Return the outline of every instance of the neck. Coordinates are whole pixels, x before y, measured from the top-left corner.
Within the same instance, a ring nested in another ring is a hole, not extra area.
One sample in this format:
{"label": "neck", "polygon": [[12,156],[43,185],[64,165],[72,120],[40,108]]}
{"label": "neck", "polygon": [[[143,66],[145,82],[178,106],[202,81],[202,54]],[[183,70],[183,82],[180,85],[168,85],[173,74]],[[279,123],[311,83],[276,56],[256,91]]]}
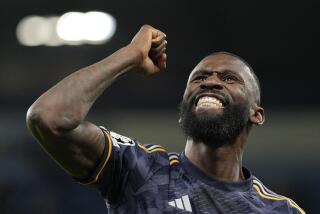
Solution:
{"label": "neck", "polygon": [[221,181],[234,182],[240,181],[245,179],[242,170],[242,162],[243,150],[244,144],[246,137],[241,135],[236,141],[231,144],[221,146],[217,148],[211,147],[206,144],[202,142],[195,142],[192,138],[188,138],[185,150],[185,154],[191,162],[204,172],[209,176]]}

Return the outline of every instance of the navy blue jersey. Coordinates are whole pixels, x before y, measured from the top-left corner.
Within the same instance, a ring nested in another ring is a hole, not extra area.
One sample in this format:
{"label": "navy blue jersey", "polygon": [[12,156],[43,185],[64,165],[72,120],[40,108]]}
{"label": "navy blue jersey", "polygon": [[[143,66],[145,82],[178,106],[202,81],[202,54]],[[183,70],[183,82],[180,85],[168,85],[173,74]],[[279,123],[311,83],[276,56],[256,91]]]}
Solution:
{"label": "navy blue jersey", "polygon": [[83,183],[95,185],[101,192],[106,202],[109,213],[122,214],[126,214],[137,213],[141,214],[148,213],[155,214],[162,213],[166,214],[177,213],[201,213],[216,214],[220,213],[235,214],[259,213],[268,214],[266,213],[275,214],[282,213],[301,214],[305,213],[295,202],[288,198],[277,194],[267,188],[245,168],[242,169],[245,176],[246,180],[239,182],[222,182],[214,179],[208,176],[190,162],[184,154],[172,153],[168,153],[163,147],[156,145],[141,144],[136,140],[108,131],[102,127],[104,133],[106,138],[106,145],[103,159],[90,179],[81,182]]}

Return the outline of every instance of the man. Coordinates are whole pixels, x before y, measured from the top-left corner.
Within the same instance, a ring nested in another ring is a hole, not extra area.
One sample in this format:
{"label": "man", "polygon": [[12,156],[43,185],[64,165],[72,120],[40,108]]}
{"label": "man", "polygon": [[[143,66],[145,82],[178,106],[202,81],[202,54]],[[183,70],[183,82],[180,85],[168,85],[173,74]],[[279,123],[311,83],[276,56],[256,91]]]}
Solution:
{"label": "man", "polygon": [[129,72],[135,71],[149,75],[158,73],[166,68],[166,35],[153,27],[145,25],[136,35],[130,44],[97,63],[73,73],[43,94],[30,108],[27,114],[27,124],[32,133],[51,156],[70,174],[81,183],[97,187],[101,192],[111,213],[238,213],[305,213],[298,205],[288,198],[276,194],[268,189],[242,165],[242,157],[245,144],[252,125],[261,125],[264,120],[264,112],[260,104],[260,92],[258,80],[253,71],[245,61],[233,54],[221,52],[207,56],[191,72],[182,101],[179,122],[187,138],[185,151],[180,154],[167,152],[163,147],[156,145],[146,145],[93,124],[84,119],[92,105],[105,89],[121,76]]}

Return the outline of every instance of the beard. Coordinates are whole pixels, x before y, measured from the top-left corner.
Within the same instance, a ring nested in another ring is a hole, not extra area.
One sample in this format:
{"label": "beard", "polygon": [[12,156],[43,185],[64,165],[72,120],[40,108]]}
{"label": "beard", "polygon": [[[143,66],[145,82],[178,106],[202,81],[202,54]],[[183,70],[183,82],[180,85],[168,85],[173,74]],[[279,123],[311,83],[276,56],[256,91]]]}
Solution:
{"label": "beard", "polygon": [[230,105],[230,104],[223,108],[223,113],[218,115],[207,112],[196,113],[193,111],[194,101],[189,103],[182,99],[180,106],[180,125],[186,137],[190,137],[196,142],[201,142],[211,147],[216,148],[220,147],[224,145],[232,145],[243,130],[244,128],[248,127],[249,110],[248,103],[239,104],[235,105]]}

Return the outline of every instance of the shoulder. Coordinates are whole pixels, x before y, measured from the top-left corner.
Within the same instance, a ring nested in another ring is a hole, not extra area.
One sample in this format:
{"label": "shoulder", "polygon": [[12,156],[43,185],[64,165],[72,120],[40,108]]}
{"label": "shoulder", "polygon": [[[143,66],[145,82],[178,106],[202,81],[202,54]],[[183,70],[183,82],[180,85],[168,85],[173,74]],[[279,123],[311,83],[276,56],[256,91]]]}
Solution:
{"label": "shoulder", "polygon": [[284,202],[289,205],[289,209],[294,210],[298,213],[301,214],[305,214],[304,210],[297,205],[293,200],[285,196],[280,195],[274,192],[265,186],[260,180],[255,177],[253,179],[253,187],[255,191],[256,191],[260,198],[271,201],[276,202]]}
{"label": "shoulder", "polygon": [[171,165],[179,163],[179,153],[174,152],[170,152],[164,147],[160,145],[154,144],[145,144],[141,142],[134,138],[125,136],[109,130],[101,126],[102,131],[105,133],[107,141],[109,142],[109,147],[115,152],[114,150],[119,151],[124,153],[132,153],[138,156],[143,156],[151,161],[155,161],[162,165]]}
{"label": "shoulder", "polygon": [[153,156],[156,162],[160,163],[162,165],[174,165],[180,163],[179,158],[179,153],[175,152],[168,152],[168,150],[160,145],[148,144],[143,144],[137,143],[138,147],[148,154],[153,154]]}

